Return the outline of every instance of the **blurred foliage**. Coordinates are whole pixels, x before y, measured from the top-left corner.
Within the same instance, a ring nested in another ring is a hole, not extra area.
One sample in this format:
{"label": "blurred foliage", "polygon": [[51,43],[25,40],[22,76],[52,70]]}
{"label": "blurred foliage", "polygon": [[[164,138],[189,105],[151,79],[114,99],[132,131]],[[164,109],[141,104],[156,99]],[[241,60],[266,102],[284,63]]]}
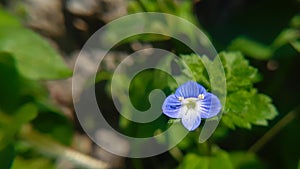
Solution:
{"label": "blurred foliage", "polygon": [[47,169],[53,169],[55,168],[51,161],[52,160],[50,160],[46,158],[36,158],[29,160],[22,159],[21,157],[17,157],[14,162],[12,169],[21,169],[19,168],[28,169],[36,169],[40,168]]}
{"label": "blurred foliage", "polygon": [[275,52],[281,48],[286,45],[290,45],[296,50],[299,52],[299,44],[300,34],[299,30],[300,28],[299,23],[300,25],[299,15],[295,15],[291,20],[290,27],[283,30],[281,32],[274,40],[272,44],[268,45],[261,44],[261,43],[250,39],[246,37],[239,37],[233,40],[228,48],[230,50],[236,50],[240,51],[253,58],[265,60],[271,58],[274,54]]}
{"label": "blurred foliage", "polygon": [[[6,52],[12,55],[16,62],[16,66],[20,73],[25,77],[32,79],[54,79],[67,77],[71,75],[71,71],[66,67],[58,53],[43,39],[39,36],[31,31],[21,26],[17,19],[9,15],[2,10],[0,12],[0,27],[1,25],[0,38],[1,43],[0,46],[0,52]],[[52,64],[48,63],[52,62]]]}
{"label": "blurred foliage", "polygon": [[46,40],[27,28],[23,27],[20,21],[1,8],[0,9],[0,69],[1,83],[0,90],[1,94],[0,99],[0,166],[4,169],[10,169],[14,161],[13,168],[49,168],[53,164],[46,158],[41,158],[39,154],[21,157],[18,157],[14,160],[14,157],[24,153],[25,154],[30,153],[30,149],[22,153],[19,151],[22,146],[19,141],[19,130],[33,120],[32,124],[36,129],[49,134],[58,141],[69,145],[71,141],[73,130],[71,122],[62,114],[58,110],[56,106],[50,102],[49,97],[44,85],[40,80],[49,80],[69,77],[72,73],[65,64],[60,56]]}
{"label": "blurred foliage", "polygon": [[[299,125],[299,118],[287,124],[287,128],[282,132],[277,131],[270,136],[271,143],[253,153],[247,149],[275,125],[282,117],[299,104],[299,84],[295,72],[299,71],[300,35],[300,17],[298,8],[299,2],[289,1],[274,1],[252,2],[245,11],[241,10],[234,11],[234,2],[229,0],[227,5],[217,1],[148,0],[129,0],[128,5],[128,13],[147,12],[162,12],[172,14],[186,19],[202,29],[217,47],[226,76],[227,96],[220,124],[211,139],[203,144],[198,144],[198,138],[202,127],[190,133],[175,147],[176,154],[173,149],[163,155],[146,159],[127,159],[129,168],[142,168],[215,169],[284,168],[289,169],[300,168]],[[69,78],[72,72],[65,64],[59,52],[47,40],[28,28],[24,27],[21,21],[0,6],[0,132],[0,169],[38,169],[43,168],[47,169],[56,168],[57,158],[42,156],[39,148],[30,145],[22,135],[22,129],[26,126],[31,126],[37,131],[51,137],[55,141],[66,146],[71,146],[74,132],[79,132],[72,126],[75,122],[62,113],[49,97],[49,92],[45,86],[44,82],[50,80]],[[179,55],[180,59],[175,63],[171,60],[163,60],[159,65],[173,72],[174,64],[183,72],[172,77],[162,71],[149,69],[138,73],[130,83],[129,89],[130,101],[134,108],[143,111],[150,107],[149,95],[153,89],[160,89],[167,95],[173,93],[178,85],[176,81],[182,83],[189,79],[195,80],[211,91],[210,78],[200,57],[205,58],[191,53],[189,49],[172,38],[158,35],[145,34],[123,40],[119,45],[126,47],[120,52],[129,52],[128,46],[137,42],[149,44],[170,50]],[[156,135],[167,129],[171,123],[177,122],[163,115],[148,124],[134,123],[120,115],[116,128],[127,135],[137,137],[147,137]],[[122,114],[130,115],[133,111],[127,100],[125,82],[130,81],[128,76],[120,76],[121,81],[117,83],[120,102],[123,103]],[[100,71],[97,77],[97,82],[105,81],[106,89],[110,89],[111,72]],[[273,18],[271,23],[280,22],[274,26],[261,21],[260,15],[266,11],[265,17]],[[193,36],[186,25],[172,25],[175,32],[178,27],[182,27],[186,32],[187,37],[192,40]],[[206,3],[217,8],[209,12],[210,8],[204,9]],[[105,106],[110,106],[108,111],[115,111],[113,105],[109,105],[109,98]],[[280,65],[280,70],[276,65],[270,68],[270,64],[275,62]],[[151,25],[163,30],[163,26],[159,25]],[[99,97],[112,97],[108,93]],[[278,7],[286,12],[276,12]],[[247,30],[259,30],[251,34]],[[221,9],[217,6],[224,6],[228,8]],[[205,15],[208,20],[202,20]],[[240,1],[241,5],[247,1]],[[214,16],[219,12],[221,16]],[[271,30],[266,28],[275,27]]]}
{"label": "blurred foliage", "polygon": [[172,14],[178,16],[196,24],[197,22],[195,15],[194,16],[192,12],[191,14],[192,5],[191,1],[182,1],[164,0],[160,1],[160,0],[134,0],[130,0],[128,3],[128,11],[129,13],[146,12],[162,12]]}
{"label": "blurred foliage", "polygon": [[199,169],[197,168],[210,169],[212,168],[217,169],[233,169],[229,156],[226,152],[222,151],[218,150],[220,151],[215,152],[210,156],[200,156],[196,154],[188,154],[184,157],[183,161],[179,167],[177,168],[180,169]]}

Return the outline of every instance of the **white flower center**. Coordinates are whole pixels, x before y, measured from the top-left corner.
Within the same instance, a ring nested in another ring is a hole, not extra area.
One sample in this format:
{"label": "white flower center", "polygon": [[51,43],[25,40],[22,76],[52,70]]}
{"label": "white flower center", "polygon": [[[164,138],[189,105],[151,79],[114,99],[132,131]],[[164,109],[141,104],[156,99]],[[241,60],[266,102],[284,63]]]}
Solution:
{"label": "white flower center", "polygon": [[[187,115],[188,112],[194,112],[194,113],[198,112],[199,104],[201,104],[197,101],[205,99],[204,98],[204,94],[200,94],[197,98],[193,97],[188,98],[180,97],[178,99],[182,104],[181,110],[180,110],[183,115]],[[191,110],[193,111],[190,111]]]}

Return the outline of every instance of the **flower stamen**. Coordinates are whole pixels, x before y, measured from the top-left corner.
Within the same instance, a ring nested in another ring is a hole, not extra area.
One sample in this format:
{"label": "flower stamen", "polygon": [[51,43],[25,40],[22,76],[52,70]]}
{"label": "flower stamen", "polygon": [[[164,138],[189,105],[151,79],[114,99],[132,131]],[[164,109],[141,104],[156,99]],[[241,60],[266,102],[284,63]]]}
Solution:
{"label": "flower stamen", "polygon": [[184,99],[184,97],[178,97],[179,102],[180,101],[183,101]]}
{"label": "flower stamen", "polygon": [[205,99],[204,98],[204,94],[201,94],[197,97],[201,100]]}

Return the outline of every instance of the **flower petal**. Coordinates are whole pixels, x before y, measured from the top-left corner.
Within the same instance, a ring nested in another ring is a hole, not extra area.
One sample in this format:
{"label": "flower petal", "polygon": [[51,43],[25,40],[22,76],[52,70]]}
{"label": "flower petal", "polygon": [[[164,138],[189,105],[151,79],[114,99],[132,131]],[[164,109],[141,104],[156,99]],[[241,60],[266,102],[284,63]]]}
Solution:
{"label": "flower petal", "polygon": [[183,125],[187,130],[192,131],[194,130],[200,125],[201,121],[201,117],[199,113],[194,109],[187,109],[185,105],[184,107],[182,107],[180,115],[181,114],[182,114],[182,118],[181,120]]}
{"label": "flower petal", "polygon": [[183,84],[178,88],[177,89],[175,93],[175,94],[177,97],[181,97],[188,98],[193,97],[197,98],[200,94],[205,94],[206,92],[205,88],[199,84],[195,82],[191,81],[189,81]]}
{"label": "flower petal", "polygon": [[220,111],[222,107],[220,102],[218,98],[218,97],[211,93],[207,92],[205,95],[203,100],[198,101],[197,108],[199,111],[201,115],[201,118],[210,118],[216,116]]}
{"label": "flower petal", "polygon": [[178,99],[173,93],[172,95],[168,96],[165,100],[162,107],[163,113],[169,117],[174,118],[180,118],[180,113],[181,103]]}

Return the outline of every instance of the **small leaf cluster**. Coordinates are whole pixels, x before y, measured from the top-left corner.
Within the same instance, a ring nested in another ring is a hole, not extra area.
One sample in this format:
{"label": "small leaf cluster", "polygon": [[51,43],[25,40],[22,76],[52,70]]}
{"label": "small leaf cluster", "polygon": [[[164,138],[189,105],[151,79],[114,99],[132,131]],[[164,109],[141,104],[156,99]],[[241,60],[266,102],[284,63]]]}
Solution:
{"label": "small leaf cluster", "polygon": [[[226,101],[223,111],[222,122],[228,127],[233,129],[237,126],[238,127],[250,129],[252,125],[261,125],[265,126],[268,124],[267,120],[271,120],[277,115],[277,111],[272,103],[271,98],[264,94],[258,93],[253,84],[257,82],[261,79],[256,68],[252,67],[242,54],[238,52],[222,52],[218,55],[223,65],[226,77],[227,94]],[[195,80],[204,85],[209,87],[209,77],[201,60],[200,56],[194,55],[183,55],[182,59],[186,68],[192,71],[186,71],[189,76],[194,78]],[[190,74],[187,72],[193,72]]]}

